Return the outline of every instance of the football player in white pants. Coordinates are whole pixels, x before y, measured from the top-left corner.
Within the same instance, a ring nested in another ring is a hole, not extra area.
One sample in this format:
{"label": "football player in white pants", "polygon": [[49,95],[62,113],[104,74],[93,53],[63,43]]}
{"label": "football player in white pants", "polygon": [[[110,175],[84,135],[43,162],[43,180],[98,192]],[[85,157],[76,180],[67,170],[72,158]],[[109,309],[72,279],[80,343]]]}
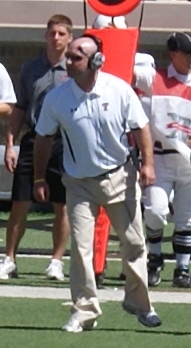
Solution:
{"label": "football player in white pants", "polygon": [[[167,42],[167,48],[169,53],[170,65],[165,69],[157,72],[154,83],[151,90],[152,95],[150,123],[153,137],[156,180],[152,186],[146,188],[144,206],[145,204],[145,219],[147,238],[147,242],[149,253],[148,270],[149,286],[156,286],[161,282],[160,272],[163,267],[163,259],[161,251],[161,246],[163,234],[163,229],[167,222],[167,217],[169,213],[169,201],[172,190],[174,191],[173,206],[174,213],[173,216],[174,225],[173,242],[173,248],[176,258],[176,265],[173,277],[173,286],[187,288],[191,286],[191,281],[189,273],[189,265],[191,250],[191,179],[190,150],[191,120],[190,112],[191,106],[191,39],[187,34],[178,32],[169,36]],[[146,102],[148,116],[148,98],[142,97],[142,103]]]}

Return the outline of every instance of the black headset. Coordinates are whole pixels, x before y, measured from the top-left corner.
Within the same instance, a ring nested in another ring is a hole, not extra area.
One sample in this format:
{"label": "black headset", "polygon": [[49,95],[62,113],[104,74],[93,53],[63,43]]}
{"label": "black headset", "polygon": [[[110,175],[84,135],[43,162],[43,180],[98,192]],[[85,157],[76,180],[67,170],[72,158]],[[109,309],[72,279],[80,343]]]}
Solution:
{"label": "black headset", "polygon": [[179,43],[176,36],[177,33],[174,33],[170,35],[167,41],[167,45],[169,50],[172,51],[178,51],[179,49]]}
{"label": "black headset", "polygon": [[[88,37],[92,39],[95,43],[97,47],[97,51],[90,56],[88,60],[88,65],[89,69],[93,70],[93,71],[97,70],[101,68],[105,60],[105,57],[103,53],[102,52],[102,41],[97,37],[93,35],[89,34],[85,34],[80,37]],[[83,50],[82,53],[84,53]],[[81,49],[82,51],[82,48]]]}

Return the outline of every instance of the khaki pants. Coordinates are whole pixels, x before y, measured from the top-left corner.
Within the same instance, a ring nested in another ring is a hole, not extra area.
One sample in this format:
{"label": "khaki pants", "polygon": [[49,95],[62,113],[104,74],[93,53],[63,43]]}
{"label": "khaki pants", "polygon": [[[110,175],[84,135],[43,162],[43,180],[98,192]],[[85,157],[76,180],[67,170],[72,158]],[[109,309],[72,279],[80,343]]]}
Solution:
{"label": "khaki pants", "polygon": [[95,281],[93,265],[93,251],[94,229],[95,220],[100,205],[104,206],[110,219],[111,223],[117,234],[122,244],[122,254],[123,262],[126,268],[125,303],[139,310],[151,311],[151,306],[148,295],[147,266],[146,268],[147,256],[142,224],[142,216],[140,202],[141,191],[137,179],[137,172],[131,161],[131,160],[115,172],[106,176],[100,176],[93,178],[76,179],[64,174],[63,181],[66,187],[67,197],[67,204],[69,219],[71,227],[71,261],[70,278],[72,299],[74,303],[73,312],[81,323],[89,319],[95,318],[102,313],[97,299],[97,291]]}

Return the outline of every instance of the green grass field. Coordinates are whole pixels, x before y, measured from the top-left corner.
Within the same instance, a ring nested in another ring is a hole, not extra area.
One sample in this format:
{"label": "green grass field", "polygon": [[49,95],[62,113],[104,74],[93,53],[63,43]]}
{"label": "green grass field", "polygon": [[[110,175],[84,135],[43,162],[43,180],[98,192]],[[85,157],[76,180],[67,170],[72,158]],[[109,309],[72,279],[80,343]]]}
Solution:
{"label": "green grass field", "polygon": [[[69,305],[62,305],[62,301],[49,299],[10,298],[0,297],[1,318],[0,325],[0,348],[20,348],[24,347],[31,348],[98,348],[146,348],[154,346],[156,348],[187,348],[191,340],[191,304],[168,304],[156,303],[155,307],[163,321],[163,326],[153,329],[146,328],[137,322],[136,317],[126,314],[121,308],[120,302],[111,302],[101,303],[103,316],[99,318],[98,326],[94,331],[75,334],[62,332],[61,327],[69,318]],[[29,214],[26,233],[20,245],[17,260],[19,279],[1,280],[0,285],[11,285],[14,293],[14,285],[37,287],[46,287],[69,288],[69,257],[64,259],[65,267],[65,282],[50,281],[46,279],[45,272],[51,253],[52,244],[51,233],[51,226],[53,219],[52,214]],[[121,271],[121,262],[116,260],[119,255],[119,242],[115,234],[111,231],[108,248],[108,255],[111,259],[107,263],[103,288],[123,288],[124,282],[118,279]],[[178,291],[171,286],[174,263],[167,262],[162,275],[162,282],[156,291]],[[163,252],[168,260],[173,258],[171,243],[171,236],[173,227],[171,223],[165,230],[163,245]],[[8,213],[0,213],[0,250],[3,256],[5,245],[5,233]],[[35,255],[40,253],[42,257],[28,257],[21,254]],[[68,243],[66,255],[70,255],[70,243]],[[189,289],[180,292],[190,291]]]}
{"label": "green grass field", "polygon": [[[39,254],[49,256],[51,255],[52,242],[51,227],[53,220],[53,214],[39,214],[35,213],[28,216],[27,229],[25,235],[20,244],[18,255],[22,257],[22,254]],[[69,287],[69,281],[68,276],[69,274],[69,260],[65,260],[65,272],[66,278],[64,283],[54,282],[48,281],[45,276],[45,269],[47,266],[49,260],[45,258],[23,258],[17,257],[17,263],[19,274],[19,279],[12,279],[8,280],[9,284],[19,285],[48,286]],[[107,264],[103,286],[122,287],[124,282],[119,280],[119,275],[121,271],[121,262],[109,261]],[[167,263],[162,275],[163,280],[161,284],[157,289],[168,290],[168,289],[173,290],[171,285],[174,266],[172,263]],[[119,252],[119,242],[117,237],[113,230],[111,230],[108,247],[108,256],[114,260],[116,257],[120,257]],[[171,223],[165,230],[163,245],[163,251],[168,258],[173,258],[171,242],[171,236],[173,228]],[[8,213],[0,213],[0,250],[2,254],[4,252],[6,235],[6,226],[8,215]],[[70,240],[67,246],[66,255],[70,255]],[[1,285],[8,282],[0,280]]]}
{"label": "green grass field", "polygon": [[60,300],[18,299],[6,299],[0,298],[0,305],[2,316],[0,327],[0,344],[1,348],[19,348],[23,347],[32,348],[50,348],[54,347],[59,348],[82,348],[86,347],[97,348],[145,348],[149,347],[162,348],[185,348],[189,346],[191,338],[190,305],[165,305],[157,304],[155,307],[163,319],[163,326],[154,329],[146,328],[137,321],[136,317],[126,314],[120,307],[120,303],[114,302],[101,303],[103,314],[99,319],[98,325],[96,329],[90,332],[76,333],[68,333],[61,331],[61,326],[68,320],[69,307],[61,305]]}
{"label": "green grass field", "polygon": [[[69,287],[69,260],[64,260],[65,268],[65,282],[51,281],[47,280],[45,274],[45,270],[49,261],[47,258],[39,258],[21,257],[17,257],[17,263],[19,274],[19,279],[0,280],[0,284],[20,285],[25,286],[30,286],[61,287]],[[115,261],[107,261],[107,267],[105,271],[105,278],[103,284],[102,283],[103,288],[111,287],[112,288],[123,288],[124,282],[119,279],[119,275],[121,271],[121,262]],[[172,287],[172,277],[173,273],[174,265],[173,263],[167,263],[162,274],[162,281],[160,285],[153,290],[162,291],[177,291],[177,289]],[[181,291],[190,291],[190,289],[181,289]]]}
{"label": "green grass field", "polygon": [[[19,248],[19,252],[37,253],[38,251],[45,254],[50,254],[52,246],[51,232],[51,228],[53,220],[53,214],[45,214],[35,213],[33,214],[29,214],[28,217],[26,233],[24,237],[21,241]],[[172,254],[171,237],[173,229],[173,225],[170,223],[165,229],[163,241],[163,252],[171,257]],[[0,251],[3,252],[5,245],[5,235],[8,216],[8,213],[4,213],[0,212]],[[117,236],[111,228],[111,232],[109,240],[108,251],[111,256],[119,252],[119,242]],[[69,252],[70,244],[69,246],[69,242],[66,254]]]}
{"label": "green grass field", "polygon": [[[33,255],[37,254],[46,255],[46,257],[51,257],[52,243],[51,227],[53,220],[53,214],[30,213],[28,217],[27,227],[25,235],[20,244],[18,253],[19,257],[23,254]],[[49,260],[45,258],[22,258],[18,257],[17,262],[19,273],[19,279],[12,279],[8,281],[9,284],[18,285],[47,286],[69,287],[69,281],[68,276],[69,274],[69,260],[65,260],[65,272],[66,278],[64,283],[54,282],[48,281],[45,276],[45,270]],[[105,278],[103,284],[104,287],[112,286],[113,287],[123,287],[124,282],[119,280],[119,275],[121,271],[121,262],[109,261],[107,263],[107,267],[105,271]],[[162,274],[162,282],[157,290],[175,291],[174,290],[171,285],[174,266],[174,263],[167,263]],[[172,259],[173,255],[171,241],[171,237],[173,229],[173,225],[170,223],[165,229],[162,247],[162,251],[167,259]],[[119,252],[119,241],[113,230],[111,230],[107,251],[107,256],[114,260],[116,257],[120,257]],[[8,213],[0,213],[0,251],[3,255],[5,247],[6,228]],[[70,240],[67,246],[66,255],[70,255]],[[8,282],[0,280],[1,285]]]}

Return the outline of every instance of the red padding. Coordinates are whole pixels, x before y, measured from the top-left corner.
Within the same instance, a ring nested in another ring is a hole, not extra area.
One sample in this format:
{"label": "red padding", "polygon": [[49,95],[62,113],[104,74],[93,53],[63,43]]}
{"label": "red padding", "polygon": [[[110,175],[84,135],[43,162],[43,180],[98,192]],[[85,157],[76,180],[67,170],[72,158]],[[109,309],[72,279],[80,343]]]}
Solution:
{"label": "red padding", "polygon": [[103,207],[100,207],[99,215],[98,216],[96,220],[94,235],[94,257],[93,261],[94,269],[95,274],[101,274],[104,272],[106,256],[108,239],[109,238],[110,226],[110,222],[105,211]]}
{"label": "red padding", "polygon": [[103,52],[106,58],[106,60],[101,70],[115,75],[123,79],[127,82],[131,83],[134,63],[134,59],[137,49],[137,45],[139,33],[139,29],[135,28],[120,29],[114,28],[106,28],[102,29],[87,29],[85,33],[89,34],[94,35],[101,39],[103,43]]}
{"label": "red padding", "polygon": [[137,7],[141,0],[94,0],[87,0],[87,1],[92,8],[97,12],[104,15],[111,16],[117,16],[124,15],[129,13]]}

